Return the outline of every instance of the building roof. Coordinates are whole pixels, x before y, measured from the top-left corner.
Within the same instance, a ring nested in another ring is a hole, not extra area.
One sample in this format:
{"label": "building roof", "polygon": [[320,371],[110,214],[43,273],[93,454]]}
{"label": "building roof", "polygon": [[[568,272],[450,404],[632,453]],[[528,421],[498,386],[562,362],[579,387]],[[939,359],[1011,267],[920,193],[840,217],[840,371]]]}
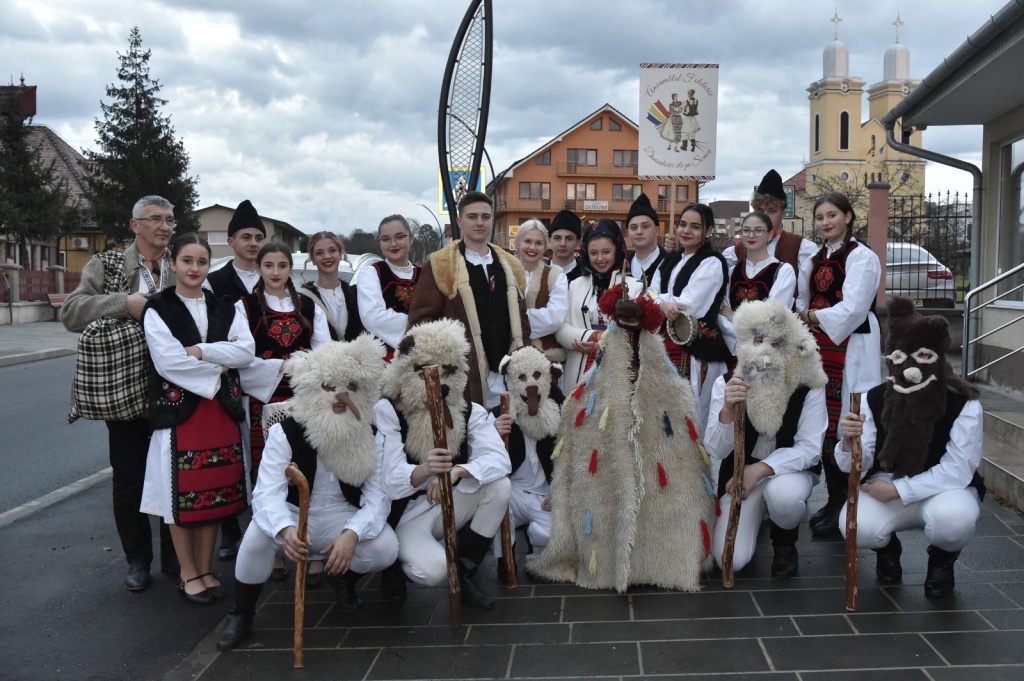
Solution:
{"label": "building roof", "polygon": [[88,207],[86,173],[83,164],[87,162],[83,155],[46,125],[29,125],[28,130],[28,143],[39,150],[41,159],[45,165],[52,162],[56,176],[66,182],[69,198],[69,204],[84,208]]}
{"label": "building roof", "polygon": [[[283,232],[287,232],[304,242],[308,239],[308,235],[304,232],[282,220],[260,214],[260,218],[271,222],[277,228]],[[205,212],[217,209],[225,210],[233,214],[236,208],[226,206],[219,204],[212,204],[212,205],[197,209],[192,213],[201,219],[201,214]]]}
{"label": "building roof", "polygon": [[1011,85],[1020,81],[1020,64],[1024,63],[1024,0],[1012,0],[993,16],[937,67],[898,105],[892,109],[882,122],[888,128],[898,119],[902,118],[904,128],[932,125],[965,125],[984,124],[1024,105],[1024,88]]}
{"label": "building roof", "polygon": [[794,175],[783,182],[783,186],[794,186],[797,191],[806,190],[806,169],[802,169]]}

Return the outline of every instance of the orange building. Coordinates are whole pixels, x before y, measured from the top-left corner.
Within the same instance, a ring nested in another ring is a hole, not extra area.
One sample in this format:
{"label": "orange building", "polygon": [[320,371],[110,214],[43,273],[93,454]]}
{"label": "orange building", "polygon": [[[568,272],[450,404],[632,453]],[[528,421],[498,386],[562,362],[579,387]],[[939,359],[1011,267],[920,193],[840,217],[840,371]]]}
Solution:
{"label": "orange building", "polygon": [[[492,185],[495,199],[495,244],[510,247],[510,235],[514,241],[515,228],[530,218],[538,218],[546,224],[562,209],[568,209],[589,220],[608,217],[623,226],[631,204],[640,193],[646,193],[662,217],[662,230],[666,231],[670,217],[672,183],[664,180],[640,181],[637,176],[639,131],[637,125],[608,104],[606,104],[499,174]],[[675,216],[687,203],[698,200],[696,181],[681,181],[676,182]]]}

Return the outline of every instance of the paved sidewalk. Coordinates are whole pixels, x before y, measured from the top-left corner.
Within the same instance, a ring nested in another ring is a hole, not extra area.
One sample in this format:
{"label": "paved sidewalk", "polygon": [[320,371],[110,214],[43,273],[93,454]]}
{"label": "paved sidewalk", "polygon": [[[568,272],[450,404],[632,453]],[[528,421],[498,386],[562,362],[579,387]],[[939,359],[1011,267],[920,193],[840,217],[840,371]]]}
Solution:
{"label": "paved sidewalk", "polygon": [[61,322],[46,321],[9,325],[0,325],[0,367],[13,365],[72,354],[76,352],[79,334],[67,331]]}

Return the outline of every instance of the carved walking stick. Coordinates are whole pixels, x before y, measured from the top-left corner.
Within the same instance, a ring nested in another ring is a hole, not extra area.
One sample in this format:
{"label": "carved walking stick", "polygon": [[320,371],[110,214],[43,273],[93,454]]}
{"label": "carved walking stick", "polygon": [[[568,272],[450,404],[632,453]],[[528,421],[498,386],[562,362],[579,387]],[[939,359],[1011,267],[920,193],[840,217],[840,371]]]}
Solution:
{"label": "carved walking stick", "polygon": [[[304,666],[303,657],[304,613],[306,578],[306,559],[297,561],[294,595],[294,637],[293,652],[294,668],[300,669]],[[302,541],[306,540],[308,524],[308,515],[310,499],[310,492],[307,480],[293,461],[285,470],[286,477],[297,487],[299,494],[299,517],[297,534]]]}
{"label": "carved walking stick", "polygon": [[[858,586],[857,581],[857,515],[859,492],[862,473],[862,445],[860,436],[853,438],[851,464],[848,483],[848,494],[846,524],[846,561],[847,565],[846,580],[846,610],[854,613],[857,609]],[[857,392],[850,392],[850,412],[859,417],[860,412],[861,394]]]}
{"label": "carved walking stick", "polygon": [[[448,474],[437,475],[440,487],[442,519],[449,589],[450,624],[454,629],[461,628],[461,589],[459,577],[454,505],[451,479]],[[437,365],[430,365],[423,368],[423,378],[426,385],[426,393],[435,447],[448,449],[447,436],[445,428],[444,406]]]}
{"label": "carved walking stick", "polygon": [[[500,527],[502,556],[508,581],[506,585],[509,588],[517,588],[517,581],[516,566],[512,538],[513,529],[511,525],[509,510],[507,508]],[[503,393],[500,398],[500,414],[505,415],[510,414],[510,397],[508,393]],[[509,440],[507,434],[502,436],[506,451],[509,451]]]}
{"label": "carved walking stick", "polygon": [[743,477],[745,462],[745,401],[733,405],[734,417],[734,448],[733,455],[734,461],[733,486],[725,542],[722,559],[723,587],[730,588],[734,587],[733,558],[742,502],[743,484]]}

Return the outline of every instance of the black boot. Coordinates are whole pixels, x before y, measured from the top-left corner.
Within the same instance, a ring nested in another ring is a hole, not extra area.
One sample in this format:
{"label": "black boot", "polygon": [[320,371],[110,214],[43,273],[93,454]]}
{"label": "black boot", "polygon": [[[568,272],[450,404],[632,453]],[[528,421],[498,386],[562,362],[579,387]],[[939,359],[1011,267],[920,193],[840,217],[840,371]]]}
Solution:
{"label": "black boot", "polygon": [[884,547],[876,550],[876,577],[879,584],[884,586],[897,584],[901,582],[902,576],[902,570],[900,559],[902,552],[902,545],[895,531],[891,536],[889,543]]}
{"label": "black boot", "polygon": [[796,576],[799,569],[798,554],[796,546],[799,531],[798,527],[791,529],[785,529],[770,520],[770,536],[774,551],[773,561],[771,567],[771,575],[777,578],[786,579]]}
{"label": "black boot", "polygon": [[406,584],[407,580],[400,561],[396,560],[393,564],[381,572],[380,595],[386,601],[398,602],[406,600],[407,596],[407,588]]}
{"label": "black boot", "polygon": [[927,548],[929,556],[926,579],[924,583],[925,595],[930,598],[939,598],[947,596],[952,593],[955,585],[954,565],[961,551],[949,552],[932,545]]}
{"label": "black boot", "polygon": [[235,582],[235,603],[227,618],[216,645],[219,650],[229,650],[238,646],[250,632],[254,618],[257,602],[264,584],[248,584],[241,582]]}
{"label": "black boot", "polygon": [[473,578],[476,573],[476,568],[467,568],[460,562],[459,567],[461,599],[462,604],[466,606],[483,610],[491,610],[495,605],[495,599],[475,582]]}
{"label": "black boot", "polygon": [[839,533],[839,527],[838,523],[840,512],[847,499],[848,491],[848,476],[841,471],[835,463],[833,456],[829,454],[827,458],[823,456],[822,460],[828,497],[826,504],[810,518],[809,524],[812,535],[816,537],[830,536]]}
{"label": "black boot", "polygon": [[352,572],[351,568],[348,572],[341,575],[327,575],[328,583],[334,588],[336,595],[336,601],[339,608],[345,612],[356,612],[360,609],[361,601],[357,592],[357,584],[364,574]]}
{"label": "black boot", "polygon": [[484,537],[475,532],[467,525],[458,532],[458,561],[461,589],[461,599],[463,604],[469,607],[487,610],[493,608],[495,604],[493,597],[489,594],[473,580],[478,566],[483,559],[492,542],[492,538]]}
{"label": "black boot", "polygon": [[242,532],[237,517],[231,517],[222,521],[220,526],[221,542],[218,552],[218,559],[222,561],[228,561],[232,560],[236,557],[239,543],[242,537]]}

